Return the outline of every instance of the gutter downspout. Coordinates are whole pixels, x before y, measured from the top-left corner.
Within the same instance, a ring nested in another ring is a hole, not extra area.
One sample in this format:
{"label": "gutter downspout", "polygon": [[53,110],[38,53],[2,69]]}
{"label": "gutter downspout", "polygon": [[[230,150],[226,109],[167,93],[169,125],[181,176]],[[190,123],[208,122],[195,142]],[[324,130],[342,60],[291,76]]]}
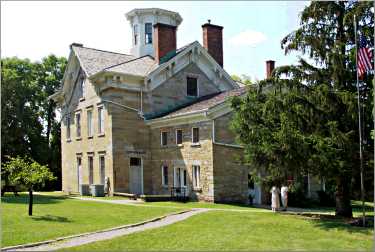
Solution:
{"label": "gutter downspout", "polygon": [[142,111],[140,111],[137,109],[130,107],[127,106],[119,103],[107,100],[101,100],[104,102],[110,103],[126,109],[127,109],[137,112],[138,116],[139,115],[143,120],[144,118]]}

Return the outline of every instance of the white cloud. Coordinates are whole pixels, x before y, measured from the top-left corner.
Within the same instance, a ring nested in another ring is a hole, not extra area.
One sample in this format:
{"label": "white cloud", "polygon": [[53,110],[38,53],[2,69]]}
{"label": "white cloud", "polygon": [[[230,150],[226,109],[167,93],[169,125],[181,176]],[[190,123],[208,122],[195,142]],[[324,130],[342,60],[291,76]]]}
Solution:
{"label": "white cloud", "polygon": [[229,43],[234,46],[249,46],[254,47],[259,44],[267,40],[267,37],[262,33],[257,31],[251,30],[246,30],[242,32],[241,32],[229,39]]}

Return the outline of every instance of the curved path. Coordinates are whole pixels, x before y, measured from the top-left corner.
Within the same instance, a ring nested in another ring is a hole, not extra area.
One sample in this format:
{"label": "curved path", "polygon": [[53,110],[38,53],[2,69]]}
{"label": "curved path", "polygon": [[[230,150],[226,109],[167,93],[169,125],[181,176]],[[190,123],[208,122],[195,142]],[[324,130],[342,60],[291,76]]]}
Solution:
{"label": "curved path", "polygon": [[109,229],[90,233],[67,237],[49,241],[39,243],[3,248],[2,251],[50,251],[59,249],[72,247],[82,245],[89,243],[111,239],[121,236],[130,234],[150,229],[157,228],[169,225],[177,222],[182,221],[194,215],[204,212],[209,211],[209,209],[194,209],[186,211],[172,214],[150,220],[143,222]]}

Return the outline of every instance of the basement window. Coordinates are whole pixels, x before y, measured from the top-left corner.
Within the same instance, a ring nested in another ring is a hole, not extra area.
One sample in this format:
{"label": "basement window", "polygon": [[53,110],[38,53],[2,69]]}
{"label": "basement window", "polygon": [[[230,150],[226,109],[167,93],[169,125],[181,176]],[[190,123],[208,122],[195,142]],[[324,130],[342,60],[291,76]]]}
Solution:
{"label": "basement window", "polygon": [[198,91],[197,78],[191,77],[187,77],[187,96],[196,97],[198,96]]}
{"label": "basement window", "polygon": [[152,44],[152,23],[145,23],[145,44]]}

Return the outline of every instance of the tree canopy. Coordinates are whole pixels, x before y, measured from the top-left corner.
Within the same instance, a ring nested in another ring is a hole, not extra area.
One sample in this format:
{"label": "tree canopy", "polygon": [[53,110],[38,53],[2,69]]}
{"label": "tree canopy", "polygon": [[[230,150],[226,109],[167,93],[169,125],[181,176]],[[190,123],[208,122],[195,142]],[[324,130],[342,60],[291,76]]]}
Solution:
{"label": "tree canopy", "polygon": [[[282,179],[289,174],[311,174],[333,180],[336,186],[336,215],[351,216],[350,197],[352,178],[359,175],[358,121],[357,104],[353,15],[359,20],[359,33],[367,38],[369,48],[374,46],[371,42],[374,30],[373,15],[374,10],[370,2],[320,2],[314,1],[302,11],[300,27],[288,35],[280,43],[286,54],[292,51],[302,52],[307,58],[300,58],[298,65],[282,66],[274,70],[272,79],[261,81],[251,88],[244,99],[236,98],[231,102],[236,114],[232,125],[240,141],[245,147],[245,158],[253,167],[266,173],[270,179]],[[362,109],[365,115],[364,135],[369,136],[372,125],[371,110],[373,73],[369,73],[361,83],[361,91]],[[373,140],[368,137],[365,142],[366,166],[370,167],[372,158]]]}
{"label": "tree canopy", "polygon": [[[1,60],[1,91],[2,95],[1,104],[1,117],[2,139],[1,145],[3,162],[7,161],[8,157],[25,156],[30,157],[39,163],[48,165],[56,176],[61,172],[60,152],[60,126],[56,113],[56,104],[47,97],[51,95],[60,87],[66,64],[66,59],[52,55],[43,58],[41,62],[32,62],[27,59],[11,58],[5,58]],[[59,181],[54,186],[58,190]]]}

